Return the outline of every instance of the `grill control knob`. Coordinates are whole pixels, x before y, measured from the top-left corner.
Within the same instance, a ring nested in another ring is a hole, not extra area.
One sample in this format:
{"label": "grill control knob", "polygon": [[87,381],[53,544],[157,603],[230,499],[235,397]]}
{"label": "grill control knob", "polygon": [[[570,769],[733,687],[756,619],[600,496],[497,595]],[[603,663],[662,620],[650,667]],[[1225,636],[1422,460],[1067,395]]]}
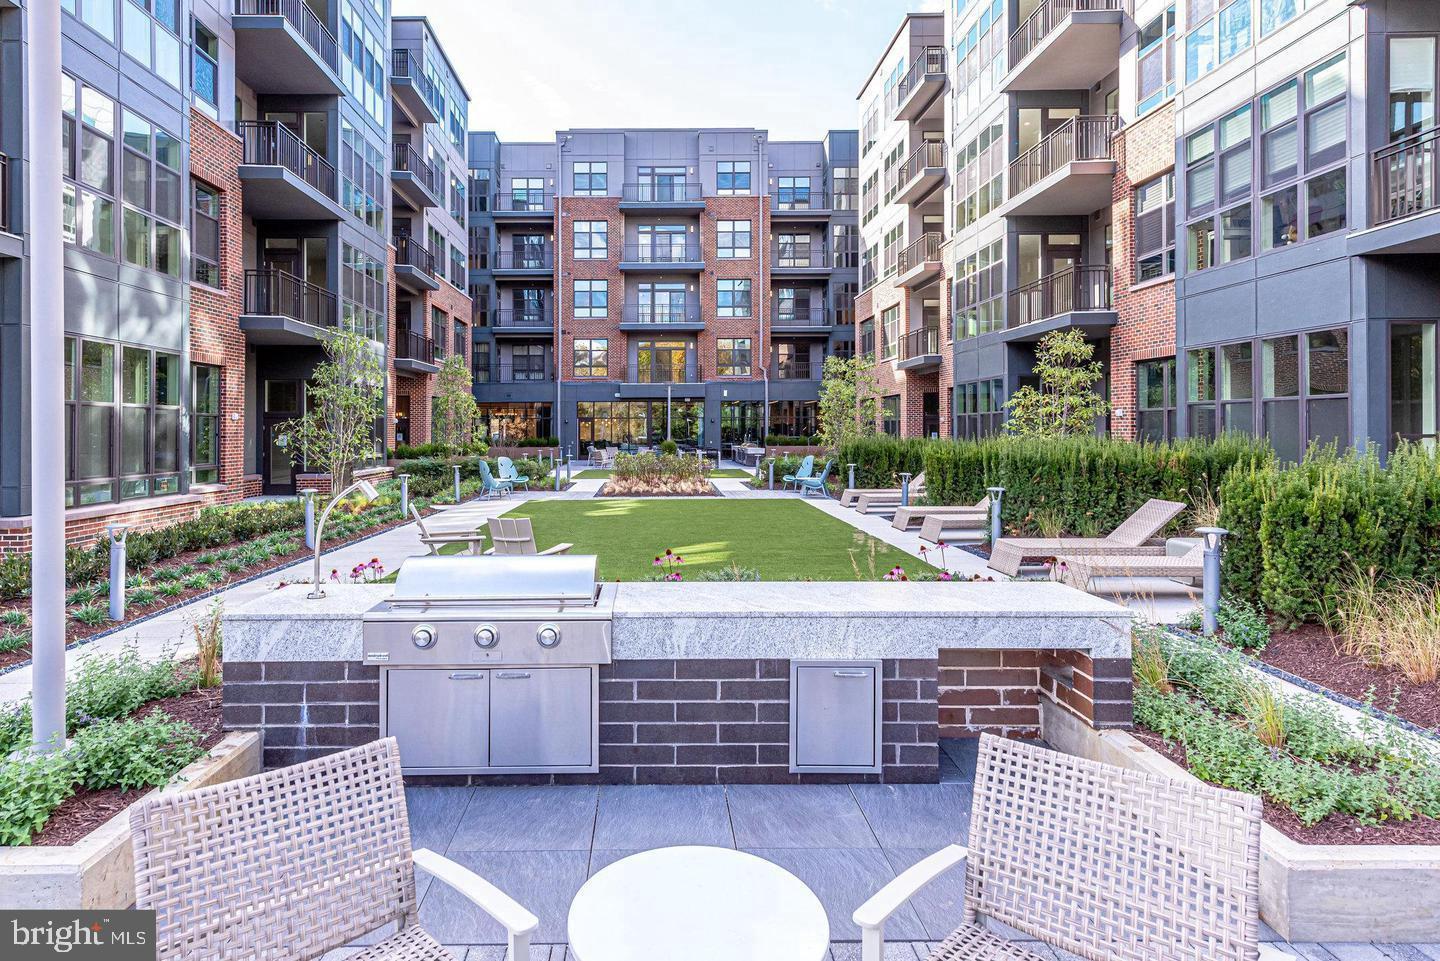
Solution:
{"label": "grill control knob", "polygon": [[489,649],[494,647],[498,642],[498,635],[494,627],[489,625],[482,625],[475,629],[473,635],[474,641],[477,646],[484,649]]}
{"label": "grill control knob", "polygon": [[436,633],[433,626],[423,624],[415,627],[412,631],[411,637],[414,645],[420,649],[427,649],[433,646],[436,640]]}
{"label": "grill control knob", "polygon": [[545,625],[540,628],[537,633],[537,640],[540,645],[545,648],[555,648],[559,643],[561,638],[559,629],[553,625]]}

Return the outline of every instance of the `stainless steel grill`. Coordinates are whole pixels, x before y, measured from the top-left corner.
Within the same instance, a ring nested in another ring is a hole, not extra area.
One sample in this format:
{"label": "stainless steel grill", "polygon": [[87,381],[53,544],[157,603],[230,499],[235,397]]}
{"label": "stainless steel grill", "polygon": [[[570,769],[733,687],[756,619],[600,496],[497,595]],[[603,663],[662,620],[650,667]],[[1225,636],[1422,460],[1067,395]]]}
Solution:
{"label": "stainless steel grill", "polygon": [[381,732],[398,737],[403,767],[410,773],[592,773],[598,770],[598,665],[611,661],[611,627],[615,586],[596,584],[596,558],[583,555],[485,557],[460,555],[409,558],[400,568],[393,595],[366,613],[363,625],[364,661],[381,667]]}

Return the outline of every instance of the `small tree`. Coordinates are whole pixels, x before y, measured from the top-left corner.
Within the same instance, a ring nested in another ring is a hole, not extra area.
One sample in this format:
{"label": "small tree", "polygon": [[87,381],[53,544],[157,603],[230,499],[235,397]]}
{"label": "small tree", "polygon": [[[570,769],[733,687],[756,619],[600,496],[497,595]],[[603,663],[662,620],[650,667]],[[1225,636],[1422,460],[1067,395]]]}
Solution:
{"label": "small tree", "polygon": [[384,414],[383,392],[384,370],[374,344],[360,333],[345,328],[327,334],[323,345],[328,358],[316,366],[306,391],[305,411],[301,416],[281,426],[288,443],[292,465],[327,471],[332,479],[332,491],[337,493],[350,484],[355,464],[373,454],[375,424]]}
{"label": "small tree", "polygon": [[472,381],[470,369],[463,354],[452,354],[442,365],[436,380],[435,413],[432,441],[463,450],[471,444],[478,409],[472,390]]}
{"label": "small tree", "polygon": [[852,440],[873,435],[877,432],[876,423],[879,412],[878,384],[873,374],[870,360],[866,357],[843,358],[830,355],[824,362],[818,400],[819,433],[822,444],[833,453],[838,453],[842,445]]}
{"label": "small tree", "polygon": [[1090,434],[1094,432],[1096,418],[1109,412],[1110,404],[1093,390],[1103,376],[1101,363],[1093,360],[1094,348],[1078,330],[1048,333],[1037,344],[1034,372],[1040,381],[1040,387],[1024,386],[1018,389],[1006,403],[1009,414],[1005,427],[1012,433],[1024,436],[1054,437]]}

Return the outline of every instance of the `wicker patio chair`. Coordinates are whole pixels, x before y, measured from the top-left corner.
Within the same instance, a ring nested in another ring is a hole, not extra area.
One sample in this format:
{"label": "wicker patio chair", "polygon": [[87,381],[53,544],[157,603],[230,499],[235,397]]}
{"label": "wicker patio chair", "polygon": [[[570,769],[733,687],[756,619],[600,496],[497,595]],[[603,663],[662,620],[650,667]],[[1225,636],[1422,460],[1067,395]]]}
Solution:
{"label": "wicker patio chair", "polygon": [[923,505],[896,506],[892,521],[892,527],[903,531],[923,523],[926,517],[934,515],[979,514],[988,518],[990,510],[990,496],[986,495],[973,505],[957,505],[945,506]]}
{"label": "wicker patio chair", "polygon": [[1151,577],[1199,579],[1203,577],[1204,545],[1202,540],[1183,555],[1058,556],[1050,576],[1082,591],[1089,591],[1091,580],[1098,577]]}
{"label": "wicker patio chair", "polygon": [[[839,500],[842,507],[854,507],[866,514],[870,508],[899,505],[901,497],[901,490],[898,486],[893,488],[848,488],[842,492]],[[910,486],[911,500],[923,496],[925,489],[925,475],[923,471],[913,477]]]}
{"label": "wicker patio chair", "polygon": [[427,849],[413,851],[397,743],[388,738],[332,755],[211,787],[155,795],[132,810],[130,822],[135,864],[136,908],[155,910],[158,961],[309,961],[395,921],[397,932],[352,956],[350,961],[454,961],[454,957],[417,925],[416,865],[469,900],[507,929],[510,958],[529,961],[529,941],[539,922],[536,917],[493,885],[451,860]]}
{"label": "wicker patio chair", "polygon": [[882,961],[885,920],[936,876],[967,860],[962,925],[935,948],[930,961],[1043,961],[1041,957],[986,926],[981,916],[1007,924],[1028,936],[1091,961],[1251,961],[1290,956],[1259,943],[1260,798],[1131,771],[984,734],[977,764],[968,846],[951,845],[905,870],[855,911],[852,919],[862,928],[862,961]]}
{"label": "wicker patio chair", "polygon": [[1028,559],[1041,559],[1064,555],[1128,555],[1165,554],[1164,543],[1151,541],[1168,523],[1187,508],[1183,503],[1150,499],[1104,538],[1001,538],[993,545],[988,564],[991,568],[1011,576],[1017,575],[1022,563]]}
{"label": "wicker patio chair", "polygon": [[488,519],[490,534],[494,546],[484,552],[488,555],[547,555],[568,553],[574,544],[569,543],[560,543],[541,551],[537,550],[531,519],[523,517],[493,517]]}

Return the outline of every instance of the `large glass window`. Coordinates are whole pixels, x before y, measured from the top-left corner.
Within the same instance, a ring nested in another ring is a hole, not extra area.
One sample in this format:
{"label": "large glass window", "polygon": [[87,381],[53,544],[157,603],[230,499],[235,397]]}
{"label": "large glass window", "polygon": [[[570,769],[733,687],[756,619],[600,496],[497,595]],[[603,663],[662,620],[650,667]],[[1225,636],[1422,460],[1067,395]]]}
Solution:
{"label": "large glass window", "polygon": [[1137,42],[1137,115],[1143,115],[1175,93],[1174,56],[1174,40],[1176,25],[1176,10],[1173,4],[1141,28]]}
{"label": "large glass window", "polygon": [[1292,335],[1262,341],[1262,399],[1265,430],[1278,456],[1289,463],[1298,461],[1302,452],[1300,437],[1300,357],[1297,337]]}
{"label": "large glass window", "polygon": [[574,259],[603,259],[607,256],[608,242],[608,221],[598,220],[596,221],[575,221],[574,226]]}
{"label": "large glass window", "polygon": [[1250,46],[1252,41],[1251,0],[1188,0],[1186,22],[1190,29],[1185,42],[1186,70],[1186,83],[1192,83]]}
{"label": "large glass window", "polygon": [[1134,282],[1141,283],[1174,273],[1175,266],[1174,189],[1174,173],[1167,173],[1138,186],[1135,193],[1135,216],[1134,229],[1136,266]]}
{"label": "large glass window", "polygon": [[605,196],[608,192],[608,162],[589,161],[589,162],[575,162],[573,171],[574,185],[575,196]]}
{"label": "large glass window", "polygon": [[116,107],[111,99],[93,88],[78,83],[67,75],[62,80],[62,163],[64,170],[62,229],[65,240],[106,256],[114,256],[116,227],[114,163],[115,159]]}
{"label": "large glass window", "polygon": [[123,209],[122,232],[122,256],[128,263],[156,270],[174,277],[181,276],[183,257],[182,229],[178,226],[182,208],[182,147],[178,139],[125,108],[122,127],[122,193]]}
{"label": "large glass window", "polygon": [[717,316],[724,318],[749,317],[752,313],[752,281],[748,279],[719,279],[717,283],[716,299]]}
{"label": "large glass window", "polygon": [[899,395],[889,395],[881,398],[881,417],[883,433],[895,437],[899,437],[901,429],[900,419],[901,411],[901,400]]}
{"label": "large glass window", "polygon": [[738,195],[748,195],[751,191],[751,161],[717,161],[717,195],[723,196]]}
{"label": "large glass window", "polygon": [[717,258],[722,259],[742,259],[750,257],[752,248],[751,225],[750,220],[721,220],[716,222],[717,240]]}
{"label": "large glass window", "polygon": [[1349,419],[1349,369],[1348,332],[1345,328],[1311,332],[1305,335],[1306,349],[1306,429],[1305,436],[1307,444],[1335,444],[1342,449],[1351,443]]}
{"label": "large glass window", "polygon": [[1260,0],[1260,34],[1265,36],[1292,20],[1297,15],[1301,0]]}
{"label": "large glass window", "polygon": [[608,280],[574,280],[574,315],[577,319],[602,318],[608,315]]}
{"label": "large glass window", "polygon": [[581,378],[603,378],[608,376],[608,338],[590,338],[574,340],[574,376]]}
{"label": "large glass window", "polygon": [[881,320],[881,334],[880,355],[882,359],[894,359],[898,354],[898,347],[900,336],[900,328],[899,305],[886,308],[882,313]]}
{"label": "large glass window", "polygon": [[1434,123],[1436,75],[1436,38],[1432,36],[1396,36],[1388,38],[1388,110],[1390,139],[1394,141],[1429,128]]}
{"label": "large glass window", "polygon": [[1176,435],[1177,397],[1175,361],[1174,357],[1157,360],[1144,361],[1136,364],[1137,430],[1138,439],[1157,442],[1169,440]]}
{"label": "large glass window", "polygon": [[726,377],[750,376],[751,371],[751,340],[747,338],[718,338],[716,342],[717,376]]}
{"label": "large glass window", "polygon": [[190,427],[191,454],[190,459],[191,481],[198,484],[215,483],[219,481],[219,468],[221,425],[220,410],[221,369],[217,366],[202,364],[191,364],[192,381]]}
{"label": "large glass window", "polygon": [[192,181],[192,247],[191,256],[193,280],[212,287],[221,287],[220,254],[220,196],[214,189],[198,181]]}
{"label": "large glass window", "polygon": [[1390,330],[1389,383],[1390,449],[1402,441],[1416,442],[1432,450],[1436,447],[1437,427],[1436,359],[1437,355],[1435,323],[1392,323]]}
{"label": "large glass window", "polygon": [[1202,348],[1187,351],[1187,399],[1188,435],[1213,438],[1217,433],[1215,348]]}

